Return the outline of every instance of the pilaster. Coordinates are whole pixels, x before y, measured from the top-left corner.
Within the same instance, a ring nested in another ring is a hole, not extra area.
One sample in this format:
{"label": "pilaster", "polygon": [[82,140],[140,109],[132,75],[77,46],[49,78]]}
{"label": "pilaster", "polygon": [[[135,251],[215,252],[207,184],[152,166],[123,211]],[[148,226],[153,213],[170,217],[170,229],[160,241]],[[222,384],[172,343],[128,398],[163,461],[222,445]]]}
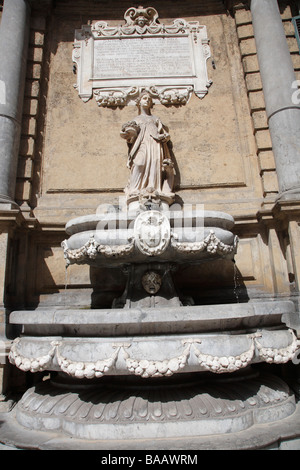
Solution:
{"label": "pilaster", "polygon": [[7,386],[8,376],[10,366],[7,358],[10,350],[11,340],[9,337],[7,330],[7,316],[8,316],[6,304],[7,289],[9,281],[8,279],[12,266],[12,253],[10,249],[10,243],[16,229],[22,225],[24,221],[21,212],[17,209],[10,209],[12,210],[0,211],[0,404],[5,395]]}

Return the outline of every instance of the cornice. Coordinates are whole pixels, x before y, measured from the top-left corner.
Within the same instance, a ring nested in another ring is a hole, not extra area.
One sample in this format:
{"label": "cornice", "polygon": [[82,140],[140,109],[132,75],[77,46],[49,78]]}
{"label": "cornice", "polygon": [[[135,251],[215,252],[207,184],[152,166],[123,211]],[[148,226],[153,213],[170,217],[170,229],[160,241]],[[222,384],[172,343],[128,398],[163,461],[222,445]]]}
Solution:
{"label": "cornice", "polygon": [[250,6],[250,4],[251,0],[223,0],[224,5],[227,11],[233,14],[235,10],[247,8],[247,10]]}

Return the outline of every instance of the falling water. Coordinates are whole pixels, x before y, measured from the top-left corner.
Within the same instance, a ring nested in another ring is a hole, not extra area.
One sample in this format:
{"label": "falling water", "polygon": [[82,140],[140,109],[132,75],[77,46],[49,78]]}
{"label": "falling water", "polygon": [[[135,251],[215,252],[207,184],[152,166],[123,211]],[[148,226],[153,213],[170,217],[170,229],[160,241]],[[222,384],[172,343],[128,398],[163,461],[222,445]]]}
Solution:
{"label": "falling water", "polygon": [[238,274],[238,270],[235,262],[233,259],[234,267],[234,294],[236,298],[237,303],[239,303],[239,297],[238,293],[239,287]]}
{"label": "falling water", "polygon": [[65,280],[64,297],[64,305],[66,308],[67,296],[67,290],[70,278],[68,269],[69,265],[66,264],[65,267]]}

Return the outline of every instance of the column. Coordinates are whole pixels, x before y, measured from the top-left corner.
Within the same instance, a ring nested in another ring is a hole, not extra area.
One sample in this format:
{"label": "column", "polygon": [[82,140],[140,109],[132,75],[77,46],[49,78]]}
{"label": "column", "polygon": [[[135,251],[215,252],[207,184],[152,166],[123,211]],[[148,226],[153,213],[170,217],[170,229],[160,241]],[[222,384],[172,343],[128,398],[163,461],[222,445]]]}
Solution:
{"label": "column", "polygon": [[251,11],[259,65],[260,69],[267,114],[279,185],[279,200],[300,199],[300,105],[293,103],[294,83],[296,79],[292,62],[281,18],[277,0],[251,0]]}
{"label": "column", "polygon": [[30,8],[27,0],[4,0],[4,4],[0,28],[0,208],[10,208],[11,204],[15,205],[14,199],[21,127],[22,112],[26,70],[27,53],[29,36],[30,18]]}

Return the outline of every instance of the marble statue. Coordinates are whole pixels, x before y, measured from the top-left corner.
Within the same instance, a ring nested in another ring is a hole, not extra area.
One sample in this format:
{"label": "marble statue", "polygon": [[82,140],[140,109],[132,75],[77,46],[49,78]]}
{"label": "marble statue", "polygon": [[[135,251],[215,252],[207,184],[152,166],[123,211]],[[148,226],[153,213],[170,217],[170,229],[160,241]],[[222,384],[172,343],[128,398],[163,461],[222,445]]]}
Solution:
{"label": "marble statue", "polygon": [[139,110],[138,116],[132,121],[128,122],[122,126],[121,135],[127,141],[129,149],[127,165],[131,172],[128,184],[125,190],[128,198],[136,196],[141,196],[145,192],[149,193],[169,196],[173,196],[174,176],[174,166],[170,154],[168,146],[168,142],[170,138],[168,131],[159,118],[151,114],[151,110],[153,106],[153,102],[149,93],[145,92],[137,99],[137,106]]}

